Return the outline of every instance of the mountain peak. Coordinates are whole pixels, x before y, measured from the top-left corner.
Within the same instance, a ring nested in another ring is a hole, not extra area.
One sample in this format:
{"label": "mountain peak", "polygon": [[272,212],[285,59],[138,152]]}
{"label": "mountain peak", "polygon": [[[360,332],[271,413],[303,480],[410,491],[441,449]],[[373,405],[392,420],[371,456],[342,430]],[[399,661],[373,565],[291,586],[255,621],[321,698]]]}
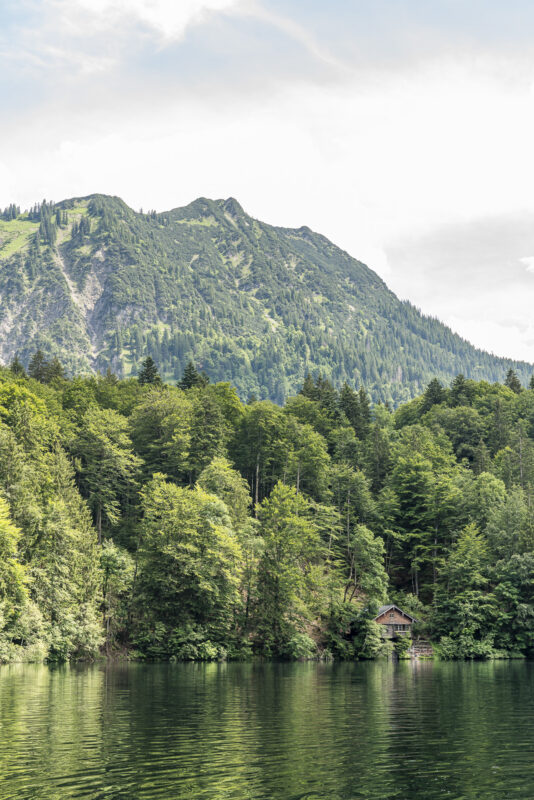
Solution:
{"label": "mountain peak", "polygon": [[238,201],[232,197],[228,197],[223,203],[223,207],[226,213],[235,218],[240,218],[246,215],[242,207]]}
{"label": "mountain peak", "polygon": [[174,380],[191,359],[214,380],[231,380],[244,398],[250,394],[279,401],[298,390],[308,372],[328,378],[336,385],[366,386],[373,399],[397,404],[418,394],[434,376],[446,383],[457,374],[501,382],[511,367],[526,384],[533,370],[530,365],[496,357],[476,349],[438,321],[425,316],[408,303],[401,303],[374,272],[307,226],[296,229],[274,227],[250,218],[235,197],[214,200],[201,196],[185,207],[159,213],[136,213],[118,197],[96,194],[38,208],[13,218],[13,209],[0,222],[0,361],[9,362],[17,353],[25,365],[39,347],[48,356],[57,355],[70,372],[111,369],[123,376],[135,375],[141,361],[151,354],[166,380]]}

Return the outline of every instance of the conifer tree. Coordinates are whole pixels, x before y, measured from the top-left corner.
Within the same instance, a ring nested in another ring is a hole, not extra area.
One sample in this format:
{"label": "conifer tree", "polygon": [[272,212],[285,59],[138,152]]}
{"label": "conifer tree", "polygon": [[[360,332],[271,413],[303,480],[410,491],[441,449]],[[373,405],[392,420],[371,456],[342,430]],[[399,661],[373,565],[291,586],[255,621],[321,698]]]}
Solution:
{"label": "conifer tree", "polygon": [[[13,523],[11,519],[9,507],[6,501],[0,496],[0,622],[3,618],[5,624],[13,621],[26,597],[26,587],[25,570],[18,560],[17,545],[21,532]],[[0,623],[0,636],[2,633],[2,627]]]}
{"label": "conifer tree", "polygon": [[147,385],[145,384],[157,385],[161,384],[161,379],[156,365],[151,356],[148,356],[144,361],[138,376],[139,385]]}
{"label": "conifer tree", "polygon": [[339,404],[341,409],[344,413],[355,432],[357,436],[361,436],[363,427],[362,411],[359,394],[351,389],[346,382],[340,391],[339,400]]}
{"label": "conifer tree", "polygon": [[136,484],[136,474],[142,462],[133,452],[126,419],[113,410],[90,408],[84,413],[80,432],[73,445],[79,461],[79,472],[78,477],[82,490],[93,512],[99,543],[101,542],[103,522],[113,525],[120,519],[121,500],[133,494]]}
{"label": "conifer tree", "polygon": [[261,636],[261,647],[268,655],[283,655],[288,644],[302,623],[300,619],[313,591],[313,583],[310,579],[311,563],[321,555],[321,543],[319,531],[312,517],[310,504],[302,494],[280,482],[274,488],[269,498],[264,500],[259,510],[260,528],[264,543],[264,550],[260,561],[258,582],[257,626]]}
{"label": "conifer tree", "polygon": [[470,405],[472,394],[472,382],[468,382],[463,374],[459,373],[452,382],[450,394],[450,404],[454,407],[462,405]]}
{"label": "conifer tree", "polygon": [[360,407],[361,430],[358,435],[363,438],[368,434],[371,422],[371,410],[369,398],[363,386],[358,392]]}
{"label": "conifer tree", "polygon": [[219,406],[215,399],[207,393],[202,393],[194,405],[190,425],[190,450],[189,454],[190,468],[190,479],[191,483],[206,466],[211,462],[214,457],[223,455],[224,451],[225,427],[225,422]]}
{"label": "conifer tree", "polygon": [[317,400],[317,390],[314,382],[309,372],[307,372],[302,387],[298,393],[311,400]]}
{"label": "conifer tree", "polygon": [[118,379],[117,377],[112,371],[108,365],[104,378],[105,382],[110,385],[114,385],[118,383]]}
{"label": "conifer tree", "polygon": [[65,378],[65,371],[63,366],[57,357],[54,357],[46,366],[44,382],[50,383],[56,380]]}
{"label": "conifer tree", "polygon": [[19,359],[18,355],[16,354],[13,360],[10,365],[10,369],[13,374],[18,377],[25,377],[26,373],[23,365]]}
{"label": "conifer tree", "polygon": [[441,404],[446,399],[446,393],[440,381],[436,377],[430,381],[423,396],[423,402],[421,408],[423,412],[429,411],[432,406]]}
{"label": "conifer tree", "polygon": [[505,381],[505,385],[517,394],[518,394],[522,391],[522,387],[520,382],[514,370],[510,368],[507,373]]}
{"label": "conifer tree", "polygon": [[48,362],[42,350],[38,349],[31,359],[28,368],[28,373],[30,377],[40,382],[45,382],[47,377]]}
{"label": "conifer tree", "polygon": [[477,476],[485,472],[489,472],[491,465],[491,457],[488,449],[482,438],[481,438],[476,448],[475,447],[472,465],[473,471]]}
{"label": "conifer tree", "polygon": [[205,381],[202,376],[197,370],[193,362],[190,360],[186,366],[181,380],[179,383],[179,387],[185,390],[196,386],[203,385]]}

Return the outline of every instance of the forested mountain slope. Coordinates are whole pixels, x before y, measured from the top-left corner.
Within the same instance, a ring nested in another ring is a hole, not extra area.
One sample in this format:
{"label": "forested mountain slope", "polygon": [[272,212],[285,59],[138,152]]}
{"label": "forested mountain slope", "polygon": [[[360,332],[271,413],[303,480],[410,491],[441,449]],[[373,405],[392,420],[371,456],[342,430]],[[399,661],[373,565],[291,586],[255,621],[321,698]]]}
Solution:
{"label": "forested mountain slope", "polygon": [[440,322],[424,316],[409,303],[400,301],[373,271],[306,227],[294,230],[270,226],[249,217],[234,199],[212,201],[200,198],[188,206],[164,213],[136,213],[118,198],[98,195],[39,206],[23,215],[13,206],[6,210],[0,223],[0,362],[9,363],[17,353],[25,365],[39,347],[47,355],[57,355],[70,371],[104,371],[109,366],[122,377],[134,374],[148,353],[156,359],[167,381],[179,377],[190,358],[214,380],[230,379],[244,399],[250,394],[280,402],[298,389],[307,372],[322,375],[337,384],[365,385],[372,398],[398,403],[416,395],[434,375],[447,382],[459,372],[476,379],[502,380],[511,367],[526,384],[532,366],[495,357],[473,347]]}

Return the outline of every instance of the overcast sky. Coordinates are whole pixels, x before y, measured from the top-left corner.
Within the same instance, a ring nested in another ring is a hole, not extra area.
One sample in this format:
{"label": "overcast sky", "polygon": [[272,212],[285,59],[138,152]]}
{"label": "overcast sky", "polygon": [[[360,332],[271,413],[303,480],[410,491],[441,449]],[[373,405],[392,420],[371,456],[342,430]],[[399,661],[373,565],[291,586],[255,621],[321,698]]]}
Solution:
{"label": "overcast sky", "polygon": [[240,0],[0,0],[0,207],[14,201],[25,207],[44,197],[55,200],[97,192],[121,195],[134,208],[163,210],[186,204],[197,196],[236,197],[250,214],[267,222],[287,226],[309,225],[375,269],[399,296],[438,316],[475,344],[496,353],[534,361],[534,50],[534,2],[528,0]]}

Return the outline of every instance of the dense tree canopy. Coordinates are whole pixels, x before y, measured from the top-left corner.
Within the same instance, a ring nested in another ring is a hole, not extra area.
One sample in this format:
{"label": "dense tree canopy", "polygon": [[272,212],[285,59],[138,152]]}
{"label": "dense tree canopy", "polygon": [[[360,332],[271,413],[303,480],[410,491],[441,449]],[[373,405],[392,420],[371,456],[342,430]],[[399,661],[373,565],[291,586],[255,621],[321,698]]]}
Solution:
{"label": "dense tree canopy", "polygon": [[370,658],[388,650],[373,617],[382,602],[394,602],[416,614],[419,634],[431,639],[444,658],[473,658],[531,654],[534,649],[534,389],[519,389],[509,374],[503,384],[471,381],[459,374],[449,389],[434,379],[421,396],[393,411],[346,384],[338,392],[325,377],[304,379],[302,390],[282,407],[264,400],[243,404],[229,383],[209,383],[189,364],[177,387],[158,382],[156,364],[147,364],[144,377],[119,380],[114,374],[67,379],[61,366],[36,353],[28,377],[20,367],[0,368],[0,660],[72,659],[124,652],[140,658],[216,659],[252,656]]}

